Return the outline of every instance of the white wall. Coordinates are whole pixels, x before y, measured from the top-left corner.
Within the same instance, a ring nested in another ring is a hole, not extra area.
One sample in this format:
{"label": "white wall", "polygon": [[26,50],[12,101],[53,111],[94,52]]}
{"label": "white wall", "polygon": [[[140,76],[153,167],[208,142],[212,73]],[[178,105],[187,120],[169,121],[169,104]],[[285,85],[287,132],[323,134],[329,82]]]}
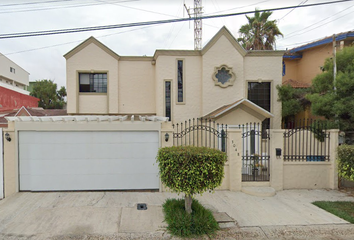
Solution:
{"label": "white wall", "polygon": [[[27,86],[29,85],[29,73],[27,72],[18,65],[6,57],[4,55],[0,54],[0,75],[23,84]],[[10,72],[10,67],[14,68],[16,73]]]}

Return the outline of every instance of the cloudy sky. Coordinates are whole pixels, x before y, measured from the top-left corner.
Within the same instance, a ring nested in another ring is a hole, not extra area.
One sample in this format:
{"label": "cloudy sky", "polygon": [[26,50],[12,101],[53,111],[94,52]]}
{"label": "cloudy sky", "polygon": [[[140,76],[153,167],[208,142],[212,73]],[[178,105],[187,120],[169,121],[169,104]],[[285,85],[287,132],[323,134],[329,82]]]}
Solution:
{"label": "cloudy sky", "polygon": [[[22,67],[30,73],[30,81],[45,79],[51,79],[60,86],[66,86],[64,54],[92,35],[120,55],[127,56],[153,56],[155,49],[194,49],[193,21],[149,26],[66,34],[46,36],[5,39],[0,39],[0,52]],[[0,34],[95,26],[161,20],[188,17],[183,5],[193,8],[193,0],[32,0],[0,0]],[[288,49],[338,33],[354,30],[354,0],[348,2],[289,10],[274,11],[270,20],[277,20],[279,28],[285,37],[277,39],[277,50]],[[202,0],[203,10],[203,15],[209,15],[233,13],[251,11],[255,9],[266,9],[324,2],[331,2],[332,0],[237,0]],[[203,47],[222,26],[226,26],[237,39],[238,29],[248,21],[244,15],[229,17],[203,20]]]}

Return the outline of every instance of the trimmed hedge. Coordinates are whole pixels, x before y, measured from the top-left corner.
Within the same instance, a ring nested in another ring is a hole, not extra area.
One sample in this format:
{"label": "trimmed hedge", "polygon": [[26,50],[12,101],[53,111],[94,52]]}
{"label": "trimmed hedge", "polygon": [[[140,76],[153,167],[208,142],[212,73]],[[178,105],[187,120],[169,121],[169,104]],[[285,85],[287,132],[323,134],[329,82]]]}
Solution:
{"label": "trimmed hedge", "polygon": [[344,145],[342,145],[338,147],[338,167],[339,175],[345,179],[351,180],[354,181],[354,146]]}
{"label": "trimmed hedge", "polygon": [[224,174],[224,165],[227,159],[226,154],[220,150],[203,147],[185,146],[180,146],[167,147],[159,149],[157,157],[157,161],[160,171],[161,182],[175,192],[179,193],[183,192],[187,195],[200,194],[208,190],[212,190],[221,185]]}

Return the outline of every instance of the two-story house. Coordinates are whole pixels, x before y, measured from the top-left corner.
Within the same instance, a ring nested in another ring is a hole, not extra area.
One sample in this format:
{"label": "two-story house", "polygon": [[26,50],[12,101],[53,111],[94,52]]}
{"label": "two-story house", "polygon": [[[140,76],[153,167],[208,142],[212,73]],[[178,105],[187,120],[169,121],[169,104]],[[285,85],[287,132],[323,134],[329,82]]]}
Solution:
{"label": "two-story house", "polygon": [[270,128],[280,128],[281,118],[281,103],[277,101],[276,85],[281,84],[282,78],[282,61],[283,51],[247,51],[241,47],[234,37],[224,26],[201,50],[156,50],[154,56],[120,56],[93,37],[91,37],[64,55],[66,59],[67,83],[67,113],[73,115],[154,115],[167,117],[174,122],[184,121],[192,118],[207,117],[232,125],[258,121],[270,118]]}

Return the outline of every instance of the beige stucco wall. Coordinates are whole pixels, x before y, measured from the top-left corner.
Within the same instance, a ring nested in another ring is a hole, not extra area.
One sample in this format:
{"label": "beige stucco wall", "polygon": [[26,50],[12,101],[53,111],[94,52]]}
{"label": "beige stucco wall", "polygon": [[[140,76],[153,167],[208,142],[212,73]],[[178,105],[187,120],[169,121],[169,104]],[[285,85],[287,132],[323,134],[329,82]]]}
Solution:
{"label": "beige stucco wall", "polygon": [[108,98],[106,94],[80,94],[78,98],[79,102],[79,113],[84,114],[107,114],[108,112],[108,103],[107,98]]}
{"label": "beige stucco wall", "polygon": [[[118,64],[118,60],[93,43],[92,43],[66,60],[66,68],[67,80],[66,84],[67,88],[67,110],[68,114],[78,114],[82,110],[86,110],[90,103],[94,101],[94,97],[89,101],[86,97],[82,98],[78,97],[79,92],[78,85],[78,72],[107,73],[107,80],[108,84],[107,93],[107,104],[100,106],[100,109],[94,109],[100,113],[118,113]],[[82,108],[80,109],[80,105],[86,105]],[[79,101],[81,100],[86,100],[91,102]],[[85,114],[89,112],[81,112]]]}
{"label": "beige stucco wall", "polygon": [[[278,97],[278,93],[275,86],[282,84],[282,56],[269,56],[260,54],[260,56],[247,56],[245,59],[245,82],[271,82],[271,107],[270,112],[275,116],[271,120],[271,128],[276,129],[281,129],[281,102],[277,101]],[[247,99],[247,90],[248,92],[247,85],[244,89],[244,94]]]}
{"label": "beige stucco wall", "polygon": [[119,101],[119,114],[156,114],[155,93],[155,66],[151,64],[151,60],[149,61],[119,60],[119,80],[120,78],[119,87]]}
{"label": "beige stucco wall", "polygon": [[[163,56],[159,56],[156,61],[156,114],[160,116],[164,116],[164,101],[165,103],[164,94],[164,80],[171,80],[171,88],[172,92],[171,96],[172,106],[172,122],[181,122],[193,118],[201,117],[201,69],[202,69],[200,56],[171,56],[165,55]],[[181,104],[177,102],[177,60],[184,60],[184,79],[185,89],[184,93],[185,103]]]}
{"label": "beige stucco wall", "polygon": [[216,119],[216,121],[224,124],[231,125],[240,125],[248,123],[257,123],[262,122],[265,118],[261,115],[253,110],[244,106],[245,105],[241,105],[240,107],[233,110],[227,113],[222,115]]}
{"label": "beige stucco wall", "polygon": [[320,163],[316,162],[312,163],[308,162],[285,162],[284,165],[283,175],[284,189],[312,189],[331,188],[329,179],[330,175],[330,163]]}
{"label": "beige stucco wall", "polygon": [[[10,134],[11,140],[10,142],[5,140],[4,141],[4,147],[3,145],[4,153],[4,163],[3,167],[4,173],[4,197],[7,197],[17,192],[18,192],[18,172],[17,149],[17,138],[14,130],[14,126],[13,123],[9,123],[7,129],[3,129],[3,134],[8,133]],[[5,139],[4,135],[2,139]]]}
{"label": "beige stucco wall", "polygon": [[[245,83],[244,78],[244,61],[243,57],[235,48],[226,37],[222,35],[218,40],[202,57],[202,76],[203,81],[202,92],[202,115],[205,115],[224,105],[232,103],[246,96],[244,94]],[[236,75],[236,79],[233,85],[225,88],[219,86],[215,86],[212,76],[215,71],[214,67],[219,67],[224,64],[231,68]]]}

